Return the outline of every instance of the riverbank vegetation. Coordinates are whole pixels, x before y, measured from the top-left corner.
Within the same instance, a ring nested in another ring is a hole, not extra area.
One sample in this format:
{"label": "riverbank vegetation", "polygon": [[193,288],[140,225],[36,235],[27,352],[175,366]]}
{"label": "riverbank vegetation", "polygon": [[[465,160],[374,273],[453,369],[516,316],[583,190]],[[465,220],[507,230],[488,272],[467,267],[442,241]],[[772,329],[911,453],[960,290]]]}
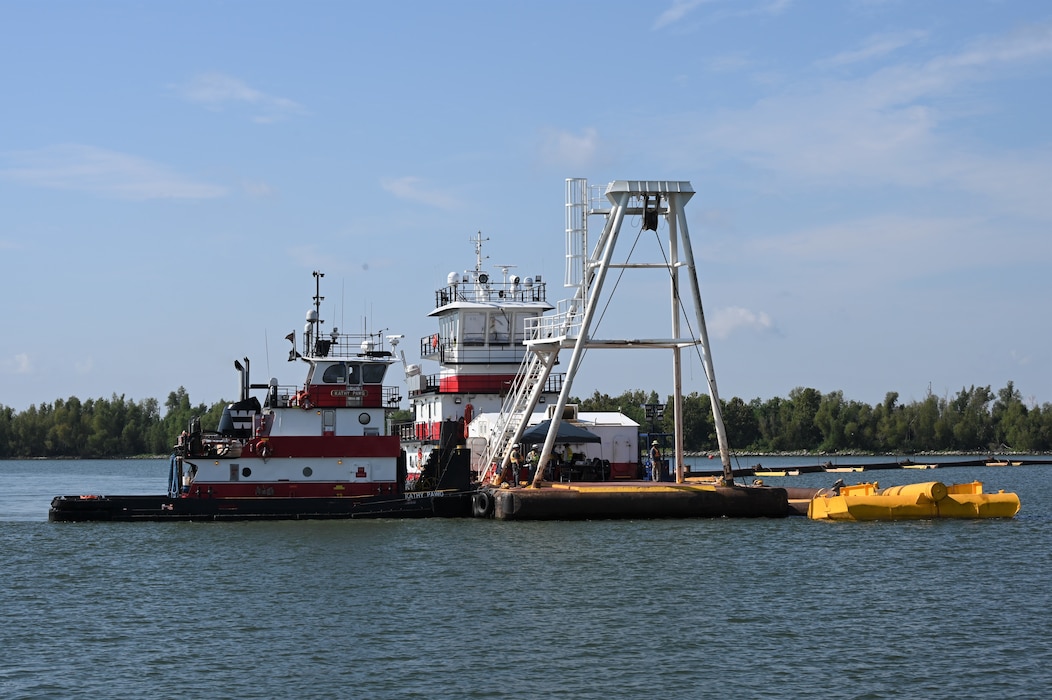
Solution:
{"label": "riverbank vegetation", "polygon": [[[747,401],[736,397],[720,402],[730,444],[736,452],[866,452],[880,454],[913,454],[927,452],[1005,452],[1036,453],[1052,451],[1052,404],[1027,405],[1012,382],[995,393],[989,386],[963,388],[953,396],[928,395],[921,401],[900,404],[897,392],[889,392],[882,403],[873,405],[846,399],[840,391],[824,394],[813,388],[795,388],[788,396]],[[204,430],[215,430],[226,402],[192,405],[184,387],[169,394],[162,408],[156,399],[133,401],[115,394],[109,399],[61,399],[17,412],[0,404],[0,458],[70,457],[95,458],[167,454],[192,417],[201,416]],[[673,432],[671,397],[660,399],[654,391],[635,390],[613,397],[597,392],[586,398],[571,399],[583,411],[622,411],[639,423],[643,432]],[[702,452],[718,449],[709,396],[692,392],[683,399],[685,450]],[[660,417],[648,418],[646,406],[663,406]]]}
{"label": "riverbank vegetation", "polygon": [[[964,388],[952,396],[939,397],[931,393],[920,401],[900,404],[898,392],[888,392],[883,402],[874,406],[845,398],[840,391],[824,394],[813,388],[795,388],[787,398],[755,399],[748,402],[736,397],[720,402],[731,448],[738,452],[857,452],[881,454],[912,454],[926,452],[1003,452],[1036,453],[1052,450],[1052,404],[1028,406],[1011,381],[995,394],[989,386]],[[644,407],[659,404],[657,394],[635,391],[612,397],[598,392],[578,403],[581,411],[621,410],[639,423],[643,432],[672,432],[673,420],[670,396],[661,402],[665,407],[660,420],[650,420]],[[683,397],[684,447],[692,451],[712,451],[718,449],[709,396],[693,393]]]}
{"label": "riverbank vegetation", "polygon": [[89,458],[109,458],[169,454],[177,437],[188,425],[192,416],[202,416],[202,427],[215,430],[226,402],[222,401],[209,407],[202,404],[192,407],[187,391],[182,387],[170,393],[164,405],[164,415],[156,399],[133,401],[115,394],[109,399],[89,399],[82,401],[75,397],[30,407],[20,413],[0,404],[0,458],[51,458],[66,457]]}

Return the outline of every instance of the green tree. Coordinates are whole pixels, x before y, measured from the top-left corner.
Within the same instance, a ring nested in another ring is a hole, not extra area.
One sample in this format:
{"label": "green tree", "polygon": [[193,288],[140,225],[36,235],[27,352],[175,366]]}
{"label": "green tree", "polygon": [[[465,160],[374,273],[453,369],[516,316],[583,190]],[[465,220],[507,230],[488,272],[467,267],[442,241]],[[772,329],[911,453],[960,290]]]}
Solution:
{"label": "green tree", "polygon": [[790,449],[813,449],[821,443],[822,439],[821,433],[815,422],[821,402],[821,394],[813,388],[806,388],[798,387],[791,390],[787,404],[783,404],[783,410],[788,409],[788,415],[785,428],[787,430]]}
{"label": "green tree", "polygon": [[[693,392],[682,397],[684,449],[694,451],[715,449],[718,445],[711,405],[710,396]],[[673,397],[669,396],[666,402],[666,407],[663,424],[664,432],[674,432],[675,418],[673,411]]]}
{"label": "green tree", "polygon": [[732,449],[739,450],[744,450],[754,447],[760,438],[759,425],[753,408],[738,397],[732,397],[728,402],[721,404],[724,421],[728,436],[728,441]]}
{"label": "green tree", "polygon": [[14,414],[14,409],[0,404],[0,459],[13,457],[11,450],[13,445],[12,442]]}
{"label": "green tree", "polygon": [[953,449],[969,451],[989,449],[993,436],[992,421],[986,405],[995,398],[989,387],[973,387],[966,389],[962,389],[950,403],[949,412],[955,416],[953,424]]}
{"label": "green tree", "polygon": [[787,402],[779,397],[773,397],[764,401],[759,398],[754,399],[750,404],[756,419],[760,437],[756,447],[761,451],[779,451],[789,449],[789,437],[784,429],[783,416],[783,407]]}
{"label": "green tree", "polygon": [[1005,448],[1026,451],[1034,449],[1034,440],[1031,433],[1028,410],[1023,402],[1021,394],[1014,386],[1013,382],[1009,381],[1007,385],[999,391],[991,411],[991,418],[994,435],[993,439],[996,444]]}
{"label": "green tree", "polygon": [[827,451],[838,451],[847,447],[844,419],[846,402],[841,391],[836,391],[823,396],[814,418],[814,422],[821,435],[820,449]]}

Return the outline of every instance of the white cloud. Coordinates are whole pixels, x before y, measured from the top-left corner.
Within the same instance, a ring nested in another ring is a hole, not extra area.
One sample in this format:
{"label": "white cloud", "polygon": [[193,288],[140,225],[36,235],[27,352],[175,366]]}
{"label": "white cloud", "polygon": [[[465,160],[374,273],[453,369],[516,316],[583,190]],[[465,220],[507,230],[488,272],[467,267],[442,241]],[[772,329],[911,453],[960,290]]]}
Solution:
{"label": "white cloud", "polygon": [[581,134],[573,134],[565,131],[551,130],[544,134],[542,143],[539,150],[539,156],[544,165],[557,166],[579,171],[598,165],[602,143],[595,128],[590,127],[584,129]]}
{"label": "white cloud", "polygon": [[26,353],[19,353],[2,363],[6,370],[14,374],[18,374],[27,375],[32,373],[33,369],[33,365],[29,355]]}
{"label": "white cloud", "polygon": [[737,12],[737,16],[747,17],[751,16],[764,15],[774,16],[784,14],[791,6],[794,0],[768,0],[759,2],[756,6]]}
{"label": "white cloud", "polygon": [[748,55],[742,52],[733,52],[709,58],[705,60],[705,64],[708,70],[713,73],[736,73],[751,68],[755,65],[755,61]]}
{"label": "white cloud", "polygon": [[883,57],[927,37],[927,33],[919,30],[901,32],[876,35],[872,36],[859,48],[841,53],[820,62],[820,65],[841,66]]}
{"label": "white cloud", "polygon": [[832,288],[881,286],[902,278],[932,276],[949,269],[972,266],[980,258],[995,264],[1016,253],[989,236],[983,219],[960,216],[928,217],[901,215],[884,215],[836,222],[790,233],[785,233],[751,241],[743,250],[743,255],[796,270],[800,275]]}
{"label": "white cloud", "polygon": [[250,118],[259,123],[272,123],[293,116],[304,114],[306,110],[293,100],[268,94],[252,87],[239,79],[222,73],[214,72],[197,75],[184,85],[175,86],[178,93],[188,101],[205,105],[208,109],[221,110],[230,105],[249,105],[259,110]]}
{"label": "white cloud", "polygon": [[[709,19],[743,18],[757,16],[770,16],[782,14],[791,6],[793,0],[763,0],[747,5],[737,0],[729,2],[725,0],[722,8]],[[679,23],[696,8],[706,4],[714,4],[721,0],[673,0],[672,6],[660,14],[652,26],[652,30],[658,30]]]}
{"label": "white cloud", "polygon": [[[974,85],[1020,69],[1030,61],[1052,59],[1052,23],[976,43],[959,51],[941,55],[919,63],[902,62],[887,64],[857,79],[812,80],[789,86],[743,110],[728,111],[708,119],[687,115],[684,119],[708,125],[693,149],[683,149],[683,158],[696,158],[697,153],[728,152],[755,166],[792,177],[793,182],[824,186],[888,184],[907,187],[926,186],[981,195],[997,202],[1001,210],[1052,219],[1052,200],[1047,183],[1052,180],[1052,163],[1047,148],[1000,152],[966,142],[951,128],[958,117],[970,117],[990,108]],[[829,59],[838,64],[877,55],[920,35],[907,34],[880,42],[871,39],[862,49]]]}
{"label": "white cloud", "polygon": [[707,326],[714,336],[722,341],[740,329],[745,329],[757,331],[770,331],[774,329],[774,325],[769,315],[764,312],[757,312],[741,307],[734,306],[721,309],[716,311],[707,322]]}
{"label": "white cloud", "polygon": [[86,145],[64,144],[30,151],[8,152],[3,157],[7,167],[0,167],[0,177],[32,186],[86,192],[124,199],[142,200],[153,199],[210,199],[225,196],[225,187],[195,181],[173,172],[163,166],[132,155]]}
{"label": "white cloud", "polygon": [[462,205],[455,197],[435,189],[423,187],[421,178],[410,176],[395,178],[382,178],[380,184],[384,190],[400,198],[447,210],[458,209]]}
{"label": "white cloud", "polygon": [[655,21],[652,29],[657,30],[678,22],[697,7],[712,0],[673,0],[672,6],[663,12],[658,17]]}
{"label": "white cloud", "polygon": [[266,199],[278,197],[278,191],[268,183],[256,181],[247,181],[242,183],[242,188],[245,193],[252,197]]}
{"label": "white cloud", "polygon": [[1028,354],[1024,354],[1017,350],[1011,350],[1009,353],[1009,358],[1012,363],[1017,366],[1024,367],[1030,365],[1032,360],[1032,356]]}

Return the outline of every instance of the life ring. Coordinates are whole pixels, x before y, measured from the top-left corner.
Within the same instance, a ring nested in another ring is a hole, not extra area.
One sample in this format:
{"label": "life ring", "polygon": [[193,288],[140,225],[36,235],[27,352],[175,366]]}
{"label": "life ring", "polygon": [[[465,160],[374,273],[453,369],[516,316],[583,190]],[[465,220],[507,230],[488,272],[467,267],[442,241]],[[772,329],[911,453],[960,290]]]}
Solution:
{"label": "life ring", "polygon": [[479,518],[489,517],[492,513],[494,505],[494,500],[492,494],[487,490],[482,490],[473,494],[472,499],[472,510],[474,517],[481,517]]}
{"label": "life ring", "polygon": [[418,468],[422,467],[423,463],[423,455],[422,448],[418,448],[417,457],[417,464]]}
{"label": "life ring", "polygon": [[304,389],[295,394],[290,401],[290,404],[294,405],[298,405],[306,410],[312,407],[308,390]]}
{"label": "life ring", "polygon": [[431,344],[433,349],[437,349],[439,345],[439,336],[438,334],[434,334],[431,339]]}

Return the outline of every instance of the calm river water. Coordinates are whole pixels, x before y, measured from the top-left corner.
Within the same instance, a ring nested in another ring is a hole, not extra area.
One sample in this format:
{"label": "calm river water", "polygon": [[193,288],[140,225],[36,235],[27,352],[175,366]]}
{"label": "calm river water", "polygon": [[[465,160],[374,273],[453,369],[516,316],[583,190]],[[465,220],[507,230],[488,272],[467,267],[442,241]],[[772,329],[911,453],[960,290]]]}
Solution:
{"label": "calm river water", "polygon": [[[809,475],[764,481],[807,486],[875,478],[885,485],[937,479],[950,483],[982,479],[987,489],[1018,492],[1023,511],[1013,520],[862,523],[829,523],[792,519],[532,523],[467,520],[243,523],[48,524],[46,507],[54,494],[163,492],[168,461],[0,461],[0,697],[9,698],[685,698],[1039,698],[1052,686],[1052,623],[1049,612],[1052,571],[1052,466],[1035,466]],[[764,466],[800,464],[801,460],[763,459]]]}

